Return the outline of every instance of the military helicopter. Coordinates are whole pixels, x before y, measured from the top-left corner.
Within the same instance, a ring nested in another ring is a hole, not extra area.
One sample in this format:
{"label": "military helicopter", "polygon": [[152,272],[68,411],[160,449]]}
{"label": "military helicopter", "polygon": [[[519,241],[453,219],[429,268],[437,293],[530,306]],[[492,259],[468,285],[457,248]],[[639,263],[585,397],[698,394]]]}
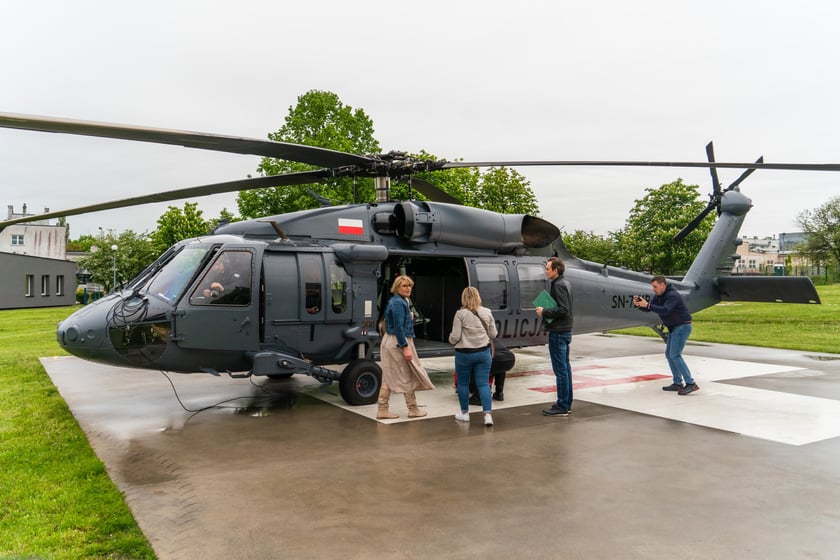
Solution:
{"label": "military helicopter", "polygon": [[[840,170],[837,164],[820,164],[716,163],[710,143],[706,162],[567,161],[453,162],[420,160],[397,151],[379,155],[358,155],[311,146],[210,134],[34,116],[0,113],[0,127],[141,141],[278,158],[320,166],[316,170],[240,180],[188,188],[0,222],[0,229],[15,223],[253,188],[315,183],[342,176],[375,178],[376,201],[312,209],[218,226],[211,234],[178,242],[121,289],[73,313],[57,327],[58,342],[67,352],[87,360],[132,368],[280,378],[303,373],[325,383],[338,382],[341,395],[351,406],[375,403],[380,385],[377,321],[387,301],[392,278],[406,273],[417,282],[414,297],[417,350],[421,358],[454,354],[447,336],[464,287],[474,285],[496,318],[500,338],[510,348],[547,344],[547,336],[532,302],[547,285],[543,264],[552,254],[563,259],[574,294],[575,332],[580,334],[648,324],[662,335],[654,314],[640,313],[632,307],[632,295],[651,297],[650,274],[582,260],[568,252],[555,225],[536,216],[503,214],[466,206],[429,183],[413,177],[417,172],[462,167],[551,165],[709,167],[714,187],[708,205],[676,238],[683,238],[712,210],[718,211],[717,222],[684,278],[672,280],[693,313],[724,300],[820,303],[814,285],[805,277],[729,277],[740,227],[752,203],[737,187],[754,169]],[[389,196],[390,180],[407,177],[412,187],[430,200],[391,201]],[[717,168],[744,169],[742,175],[724,190],[717,177]]]}

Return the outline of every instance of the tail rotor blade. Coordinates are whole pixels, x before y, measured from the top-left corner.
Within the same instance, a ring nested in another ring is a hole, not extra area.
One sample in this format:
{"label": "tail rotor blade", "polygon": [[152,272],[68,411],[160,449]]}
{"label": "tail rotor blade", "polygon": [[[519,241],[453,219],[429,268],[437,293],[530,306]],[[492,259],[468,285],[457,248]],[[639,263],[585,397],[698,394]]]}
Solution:
{"label": "tail rotor blade", "polygon": [[[719,179],[716,167],[709,167],[713,185],[713,195],[716,196],[720,194],[721,190]],[[713,143],[709,142],[706,147],[707,158],[710,163],[714,163],[715,161]]]}
{"label": "tail rotor blade", "polygon": [[[727,191],[731,190],[735,188],[745,179],[753,172],[755,171],[755,168],[751,168],[746,170],[726,189]],[[759,164],[763,163],[763,155],[755,161]]]}
{"label": "tail rotor blade", "polygon": [[711,203],[693,219],[693,220],[674,236],[673,242],[679,242],[689,235],[716,206],[715,204]]}

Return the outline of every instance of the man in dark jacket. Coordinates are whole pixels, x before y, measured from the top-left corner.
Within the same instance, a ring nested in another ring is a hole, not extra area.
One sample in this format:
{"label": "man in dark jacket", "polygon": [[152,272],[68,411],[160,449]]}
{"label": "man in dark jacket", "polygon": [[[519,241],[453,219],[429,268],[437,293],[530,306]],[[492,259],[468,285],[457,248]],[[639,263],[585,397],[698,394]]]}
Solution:
{"label": "man in dark jacket", "polygon": [[669,332],[667,339],[665,354],[672,373],[673,383],[662,388],[666,391],[675,391],[680,395],[687,395],[695,391],[699,390],[699,386],[695,383],[690,371],[682,356],[682,352],[692,330],[692,317],[680,293],[672,286],[667,284],[664,276],[658,275],[652,278],[651,285],[655,295],[649,302],[639,296],[634,296],[634,305],[644,312],[656,312]]}
{"label": "man in dark jacket", "polygon": [[543,415],[555,417],[566,417],[570,414],[573,397],[571,369],[569,354],[569,348],[571,343],[573,323],[573,301],[571,287],[568,281],[564,280],[565,265],[559,258],[551,257],[546,264],[545,273],[550,283],[549,293],[557,305],[552,308],[536,307],[537,315],[543,318],[543,323],[549,334],[549,341],[548,346],[553,370],[556,378],[557,392],[557,399],[551,408],[543,410]]}

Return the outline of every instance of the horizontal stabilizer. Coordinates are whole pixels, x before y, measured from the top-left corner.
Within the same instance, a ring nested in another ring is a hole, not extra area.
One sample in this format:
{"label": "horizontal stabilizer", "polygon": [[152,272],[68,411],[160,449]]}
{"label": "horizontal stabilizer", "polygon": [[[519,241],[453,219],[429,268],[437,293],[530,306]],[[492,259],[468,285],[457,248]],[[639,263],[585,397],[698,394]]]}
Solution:
{"label": "horizontal stabilizer", "polygon": [[729,276],[717,278],[718,288],[722,301],[778,302],[783,303],[806,303],[819,304],[820,300],[816,290],[810,278],[801,276],[792,277],[760,276]]}

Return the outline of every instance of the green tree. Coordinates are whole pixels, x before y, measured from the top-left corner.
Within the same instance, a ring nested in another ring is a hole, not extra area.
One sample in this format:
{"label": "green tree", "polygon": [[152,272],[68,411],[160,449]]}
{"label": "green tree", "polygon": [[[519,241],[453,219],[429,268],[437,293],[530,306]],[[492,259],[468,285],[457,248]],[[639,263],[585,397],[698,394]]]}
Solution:
{"label": "green tree", "polygon": [[636,200],[623,229],[614,235],[620,250],[620,261],[631,268],[669,275],[678,274],[687,271],[714,224],[715,213],[711,212],[685,239],[678,243],[673,242],[673,237],[705,208],[705,204],[699,197],[699,187],[695,185],[686,185],[680,180],[654,188],[645,189],[647,193],[643,198]]}
{"label": "green tree", "polygon": [[583,259],[601,263],[618,264],[616,259],[619,257],[620,252],[616,241],[613,236],[600,236],[591,231],[577,230],[570,234],[563,234],[562,239],[568,250],[575,256]]}
{"label": "green tree", "polygon": [[513,169],[502,167],[492,167],[481,173],[476,196],[470,203],[471,205],[498,212],[505,213],[538,215],[539,208],[536,198],[530,187],[530,181]]}
{"label": "green tree", "polygon": [[77,240],[68,240],[66,246],[66,251],[71,252],[86,252],[90,251],[91,246],[96,243],[96,238],[91,235],[88,234],[80,236]]}
{"label": "green tree", "polygon": [[131,230],[126,230],[119,234],[115,234],[113,230],[104,231],[100,229],[99,233],[94,239],[89,249],[89,255],[79,260],[79,267],[90,272],[92,281],[104,285],[107,291],[111,291],[114,286],[114,277],[116,276],[117,285],[124,284],[133,278],[150,263],[156,258],[157,254],[146,234],[138,234]]}
{"label": "green tree", "polygon": [[797,218],[797,222],[807,235],[807,239],[804,245],[804,252],[817,264],[827,265],[831,264],[840,265],[840,196],[831,199],[816,209],[804,211]]}
{"label": "green tree", "polygon": [[[335,93],[313,90],[298,98],[298,104],[290,109],[284,125],[278,132],[269,134],[271,140],[322,147],[355,154],[377,154],[381,151],[379,143],[373,136],[374,129],[372,121],[363,110],[345,106]],[[500,212],[538,214],[538,204],[526,178],[514,170],[506,168],[492,168],[482,173],[478,169],[461,168],[443,171],[418,173],[417,177],[434,185],[467,205]],[[309,191],[311,189],[334,204],[374,201],[373,179],[340,178],[326,183],[241,191],[237,199],[240,214],[247,219],[316,207],[320,204]],[[257,170],[263,176],[311,170],[313,166],[271,158],[264,158]],[[397,200],[415,199],[425,200],[424,196],[414,189],[406,177],[391,182],[391,198]],[[437,161],[437,157],[422,150],[412,157]]]}
{"label": "green tree", "polygon": [[208,226],[211,231],[220,225],[224,223],[230,223],[240,220],[236,216],[225,208],[223,208],[220,213],[218,218],[212,219],[208,222]]}
{"label": "green tree", "polygon": [[60,227],[65,227],[65,242],[69,244],[70,238],[70,229],[69,224],[66,217],[62,216],[57,218],[56,225]]}
{"label": "green tree", "polygon": [[[355,154],[378,154],[380,150],[378,142],[373,136],[373,123],[363,110],[344,105],[335,93],[313,90],[299,96],[297,105],[290,108],[284,124],[279,131],[268,134],[270,140],[327,148]],[[359,201],[373,200],[373,180],[366,179],[339,178],[324,184],[301,185],[241,191],[237,199],[239,212],[245,219],[316,207],[321,204],[307,191],[311,189],[336,205],[354,202],[354,188],[358,190]],[[256,171],[266,176],[317,169],[314,166],[273,158],[264,158]]]}
{"label": "green tree", "polygon": [[203,212],[198,208],[198,204],[193,202],[185,202],[183,209],[173,206],[169,206],[166,212],[157,219],[158,228],[151,235],[152,244],[155,251],[158,255],[174,244],[182,240],[208,234],[214,224],[206,222],[202,216]]}

